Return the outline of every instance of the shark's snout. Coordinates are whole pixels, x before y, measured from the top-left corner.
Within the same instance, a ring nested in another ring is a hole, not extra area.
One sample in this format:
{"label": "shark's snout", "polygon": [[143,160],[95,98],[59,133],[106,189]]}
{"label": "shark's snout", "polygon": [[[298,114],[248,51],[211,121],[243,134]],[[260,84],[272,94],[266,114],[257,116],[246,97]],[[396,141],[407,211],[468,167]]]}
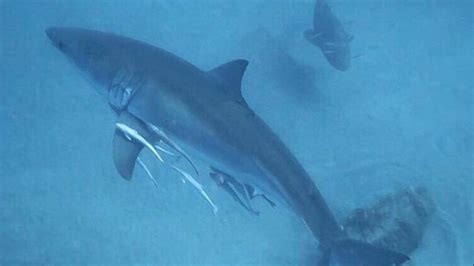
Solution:
{"label": "shark's snout", "polygon": [[50,27],[45,30],[45,33],[49,39],[50,39],[54,46],[55,46],[59,49],[62,50],[64,49],[66,45],[62,39],[61,38],[61,28],[54,27]]}
{"label": "shark's snout", "polygon": [[108,90],[114,74],[117,70],[117,64],[120,63],[115,54],[111,57],[108,50],[113,49],[118,46],[111,40],[122,40],[112,35],[102,33],[95,31],[72,27],[49,27],[44,30],[45,34],[55,48],[70,61],[76,65],[81,70],[90,78]]}
{"label": "shark's snout", "polygon": [[50,27],[45,30],[45,34],[47,35],[50,40],[54,42],[56,38],[58,29],[54,27]]}

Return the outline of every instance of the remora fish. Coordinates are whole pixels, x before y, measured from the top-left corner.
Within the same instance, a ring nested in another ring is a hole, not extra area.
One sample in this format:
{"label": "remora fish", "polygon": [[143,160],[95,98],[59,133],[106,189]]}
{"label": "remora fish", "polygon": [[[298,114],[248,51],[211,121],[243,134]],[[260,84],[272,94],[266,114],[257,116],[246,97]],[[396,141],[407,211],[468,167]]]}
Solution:
{"label": "remora fish", "polygon": [[335,68],[341,71],[345,71],[350,67],[351,59],[351,54],[350,43],[354,37],[346,32],[343,26],[339,20],[331,10],[326,0],[317,0],[314,8],[313,25],[313,29],[306,30],[304,33],[305,38],[311,43],[320,48],[328,62]]}
{"label": "remora fish", "polygon": [[[280,139],[247,104],[241,94],[241,80],[248,63],[244,60],[235,60],[208,71],[203,71],[186,61],[166,51],[142,42],[108,33],[76,28],[50,28],[45,31],[53,44],[96,84],[98,89],[118,115],[118,123],[123,129],[126,124],[130,133],[126,136],[117,128],[114,140],[114,161],[119,172],[126,180],[131,178],[136,159],[144,143],[154,143],[166,133],[167,138],[191,148],[213,161],[213,168],[233,177],[232,182],[239,182],[246,187],[246,191],[257,191],[261,195],[287,206],[300,216],[319,242],[324,255],[320,265],[398,265],[409,259],[405,255],[348,238],[334,217],[322,196],[308,174]],[[196,185],[204,197],[202,186]],[[131,136],[139,136],[139,141],[134,140]],[[186,176],[184,172],[176,170]],[[239,193],[238,189],[232,192]]]}

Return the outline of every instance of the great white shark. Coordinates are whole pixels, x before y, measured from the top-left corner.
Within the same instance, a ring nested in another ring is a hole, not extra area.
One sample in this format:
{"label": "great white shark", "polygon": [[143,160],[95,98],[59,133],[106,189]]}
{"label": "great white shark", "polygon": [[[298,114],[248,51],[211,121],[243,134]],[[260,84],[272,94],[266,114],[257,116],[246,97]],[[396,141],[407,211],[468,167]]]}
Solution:
{"label": "great white shark", "polygon": [[[187,147],[196,151],[211,162],[212,175],[229,192],[251,210],[248,200],[260,195],[267,199],[270,204],[275,202],[288,207],[301,218],[319,242],[323,254],[319,265],[399,265],[409,259],[405,255],[348,238],[344,230],[336,220],[323,197],[308,174],[288,148],[263,120],[249,106],[241,94],[241,81],[248,62],[240,59],[219,66],[209,71],[204,71],[184,60],[160,48],[132,39],[108,33],[78,28],[49,28],[45,32],[53,44],[85,74],[92,82],[117,115],[117,120],[113,146],[114,161],[120,175],[127,179],[131,178],[137,160],[142,165],[139,155],[143,148],[149,149],[159,161],[163,161],[160,152],[165,151],[183,156],[192,164],[191,159],[181,147]],[[190,174],[179,168],[171,166],[197,189],[216,211],[216,207],[201,185]]]}
{"label": "great white shark", "polygon": [[313,28],[304,31],[305,38],[311,43],[320,48],[328,62],[336,69],[342,71],[346,71],[350,66],[352,56],[351,55],[350,43],[353,39],[352,35],[346,32],[343,25],[332,11],[326,0],[316,0],[313,17]]}

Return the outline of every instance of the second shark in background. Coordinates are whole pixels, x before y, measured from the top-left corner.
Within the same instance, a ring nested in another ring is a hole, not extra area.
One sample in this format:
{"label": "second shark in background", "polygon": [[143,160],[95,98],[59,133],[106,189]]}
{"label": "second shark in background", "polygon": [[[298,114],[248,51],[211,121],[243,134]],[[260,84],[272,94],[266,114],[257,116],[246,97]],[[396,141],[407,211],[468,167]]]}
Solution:
{"label": "second shark in background", "polygon": [[341,71],[345,71],[349,69],[351,61],[351,55],[350,42],[354,39],[352,35],[346,32],[342,24],[332,11],[326,0],[317,0],[314,10],[313,25],[313,29],[309,29],[304,32],[305,38],[311,43],[319,47],[327,60],[334,68]]}

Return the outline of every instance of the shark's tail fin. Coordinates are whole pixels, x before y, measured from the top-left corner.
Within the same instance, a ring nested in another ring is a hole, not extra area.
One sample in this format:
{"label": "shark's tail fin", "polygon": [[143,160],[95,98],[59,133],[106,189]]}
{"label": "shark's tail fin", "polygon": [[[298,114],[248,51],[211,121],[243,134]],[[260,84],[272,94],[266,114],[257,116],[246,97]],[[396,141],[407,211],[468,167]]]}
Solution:
{"label": "shark's tail fin", "polygon": [[327,250],[319,262],[319,266],[339,265],[344,266],[354,265],[367,266],[387,266],[400,265],[409,260],[409,257],[403,254],[390,250],[359,241],[350,239],[338,240],[333,244],[331,249]]}

